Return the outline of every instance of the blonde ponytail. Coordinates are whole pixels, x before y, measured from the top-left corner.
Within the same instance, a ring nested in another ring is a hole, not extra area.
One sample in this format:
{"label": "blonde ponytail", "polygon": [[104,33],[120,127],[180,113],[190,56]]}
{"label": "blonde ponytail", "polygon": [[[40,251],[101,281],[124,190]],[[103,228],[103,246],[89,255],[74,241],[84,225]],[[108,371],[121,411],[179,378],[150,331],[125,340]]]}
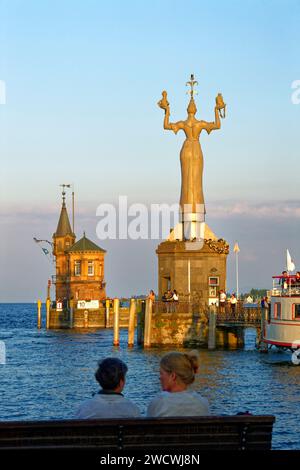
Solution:
{"label": "blonde ponytail", "polygon": [[198,351],[194,350],[187,353],[175,352],[171,352],[164,355],[161,360],[160,365],[162,369],[169,373],[175,373],[178,381],[179,381],[187,385],[189,385],[194,382],[195,378],[195,373],[197,373],[199,366],[199,355]]}
{"label": "blonde ponytail", "polygon": [[186,355],[191,364],[192,370],[195,372],[193,373],[197,373],[199,368],[200,362],[200,358],[199,353],[197,350],[193,350],[187,353],[186,354]]}

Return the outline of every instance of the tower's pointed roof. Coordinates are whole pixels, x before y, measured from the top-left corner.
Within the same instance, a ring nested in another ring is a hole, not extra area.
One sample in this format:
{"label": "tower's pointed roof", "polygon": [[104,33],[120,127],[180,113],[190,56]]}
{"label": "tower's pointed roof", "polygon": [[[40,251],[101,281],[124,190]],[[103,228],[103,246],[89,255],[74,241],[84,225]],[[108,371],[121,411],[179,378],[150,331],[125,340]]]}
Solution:
{"label": "tower's pointed roof", "polygon": [[63,197],[63,201],[59,220],[56,231],[54,235],[60,237],[62,237],[68,235],[74,235],[72,231],[66,207],[64,198]]}
{"label": "tower's pointed roof", "polygon": [[90,240],[86,237],[85,232],[83,236],[80,240],[79,240],[66,251],[69,252],[84,252],[89,251],[93,252],[98,251],[105,253],[107,251],[103,249]]}

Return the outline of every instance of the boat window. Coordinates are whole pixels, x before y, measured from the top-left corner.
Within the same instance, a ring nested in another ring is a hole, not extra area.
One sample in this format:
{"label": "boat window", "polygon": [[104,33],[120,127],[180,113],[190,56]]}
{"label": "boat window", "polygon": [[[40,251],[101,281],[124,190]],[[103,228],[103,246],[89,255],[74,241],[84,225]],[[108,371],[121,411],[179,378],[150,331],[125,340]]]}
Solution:
{"label": "boat window", "polygon": [[276,302],[274,306],[274,319],[281,319],[281,304],[280,302]]}
{"label": "boat window", "polygon": [[293,304],[293,318],[299,320],[300,320],[300,304]]}

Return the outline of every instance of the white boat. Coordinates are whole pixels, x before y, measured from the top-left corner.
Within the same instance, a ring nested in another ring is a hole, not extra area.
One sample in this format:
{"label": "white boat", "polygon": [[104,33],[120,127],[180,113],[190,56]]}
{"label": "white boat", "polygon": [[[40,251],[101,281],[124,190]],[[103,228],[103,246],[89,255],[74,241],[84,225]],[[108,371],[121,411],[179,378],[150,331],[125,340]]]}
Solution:
{"label": "white boat", "polygon": [[300,363],[300,279],[293,275],[286,276],[273,276],[273,287],[271,293],[271,301],[269,309],[263,323],[263,342],[269,345],[273,345],[281,349],[290,350],[294,353],[292,359],[293,363]]}

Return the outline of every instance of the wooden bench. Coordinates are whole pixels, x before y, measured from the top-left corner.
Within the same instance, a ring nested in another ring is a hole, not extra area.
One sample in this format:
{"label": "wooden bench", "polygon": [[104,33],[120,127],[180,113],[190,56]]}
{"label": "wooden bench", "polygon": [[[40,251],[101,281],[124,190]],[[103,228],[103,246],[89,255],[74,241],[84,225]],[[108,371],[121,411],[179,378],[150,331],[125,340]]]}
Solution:
{"label": "wooden bench", "polygon": [[0,450],[39,450],[44,449],[79,450],[96,450],[102,453],[107,452],[142,452],[146,453],[157,452],[163,453],[172,450],[198,451],[227,450],[271,450],[271,445],[273,424],[275,420],[274,416],[263,416],[242,415],[238,416],[218,416],[174,418],[154,418],[95,420],[75,420],[16,422],[0,422]]}

